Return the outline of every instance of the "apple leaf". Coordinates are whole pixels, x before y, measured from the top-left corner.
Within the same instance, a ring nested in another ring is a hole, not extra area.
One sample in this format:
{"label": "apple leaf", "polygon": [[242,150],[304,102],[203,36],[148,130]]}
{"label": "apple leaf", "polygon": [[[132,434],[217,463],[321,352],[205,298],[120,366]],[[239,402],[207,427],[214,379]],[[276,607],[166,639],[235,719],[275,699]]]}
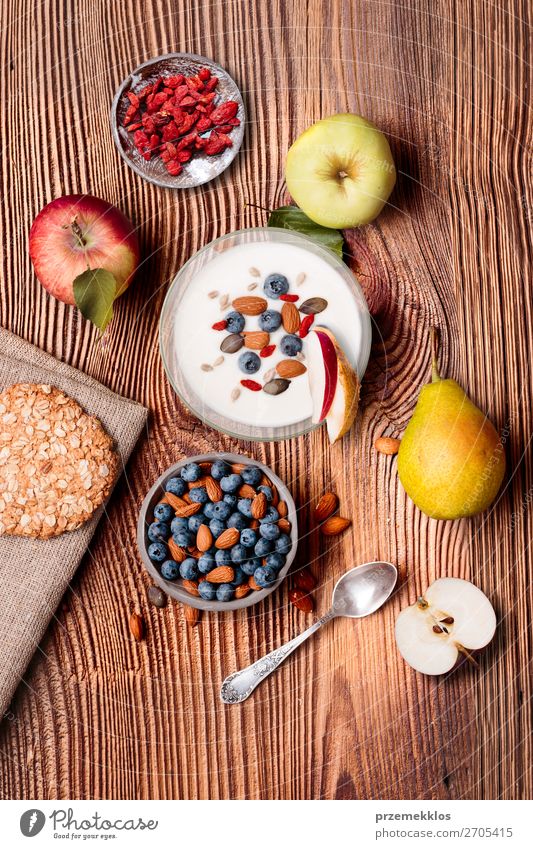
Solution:
{"label": "apple leaf", "polygon": [[102,268],[88,270],[77,276],[73,282],[73,291],[76,304],[84,316],[94,324],[103,332],[113,317],[113,302],[117,294],[117,283],[113,274]]}
{"label": "apple leaf", "polygon": [[268,226],[282,228],[299,232],[320,244],[332,250],[342,259],[344,242],[342,234],[339,230],[324,227],[314,222],[297,206],[290,205],[281,207],[271,212],[268,221]]}

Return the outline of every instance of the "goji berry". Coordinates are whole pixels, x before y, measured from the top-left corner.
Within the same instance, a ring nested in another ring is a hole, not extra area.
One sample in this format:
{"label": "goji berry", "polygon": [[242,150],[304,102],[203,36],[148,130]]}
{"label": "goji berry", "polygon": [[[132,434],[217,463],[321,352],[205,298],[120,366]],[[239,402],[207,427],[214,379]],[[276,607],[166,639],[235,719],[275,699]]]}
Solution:
{"label": "goji berry", "polygon": [[226,147],[224,140],[219,137],[217,132],[213,130],[210,134],[206,145],[204,148],[204,152],[208,155],[215,155],[221,153]]}
{"label": "goji berry", "polygon": [[197,121],[196,128],[199,134],[208,130],[212,126],[212,122],[209,116],[203,116]]}
{"label": "goji berry", "polygon": [[295,303],[299,300],[299,296],[294,294],[284,294],[280,295],[280,300],[291,303]]}
{"label": "goji berry", "polygon": [[213,91],[218,85],[219,80],[218,77],[214,76],[207,81],[205,85],[205,89],[208,91]]}
{"label": "goji berry", "polygon": [[260,391],[262,388],[261,384],[260,384],[255,381],[248,379],[244,379],[240,381],[242,386],[253,391]]}
{"label": "goji berry", "polygon": [[314,315],[307,315],[302,321],[299,329],[298,334],[301,338],[305,338],[308,334],[312,324],[314,320]]}
{"label": "goji berry", "polygon": [[134,92],[129,91],[126,93],[127,97],[130,102],[131,105],[135,107],[135,109],[138,109],[140,103],[139,98]]}
{"label": "goji berry", "polygon": [[227,321],[226,320],[222,320],[212,325],[212,329],[219,331],[226,329],[227,325]]}
{"label": "goji berry", "polygon": [[238,110],[238,102],[229,100],[223,103],[214,110],[211,116],[214,124],[223,124],[228,123],[229,120],[235,117]]}
{"label": "goji berry", "polygon": [[184,83],[185,79],[184,75],[180,74],[178,75],[172,76],[165,79],[165,82],[167,86],[174,89]]}
{"label": "goji berry", "polygon": [[264,347],[260,352],[260,357],[262,358],[266,358],[272,355],[276,347],[275,343]]}
{"label": "goji berry", "polygon": [[175,160],[171,160],[166,166],[168,173],[174,176],[176,176],[180,174],[182,170],[182,165]]}
{"label": "goji berry", "polygon": [[204,82],[210,79],[211,75],[211,73],[209,69],[204,67],[200,69],[198,73],[198,77]]}

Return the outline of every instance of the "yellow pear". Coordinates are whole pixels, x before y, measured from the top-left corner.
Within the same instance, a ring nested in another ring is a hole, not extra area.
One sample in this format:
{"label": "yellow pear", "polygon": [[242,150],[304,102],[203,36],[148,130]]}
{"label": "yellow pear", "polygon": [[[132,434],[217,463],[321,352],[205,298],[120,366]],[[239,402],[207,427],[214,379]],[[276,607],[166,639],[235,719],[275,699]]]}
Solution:
{"label": "yellow pear", "polygon": [[406,492],[423,513],[438,519],[456,519],[475,515],[488,508],[497,496],[505,471],[505,458],[503,446],[495,428],[483,412],[475,406],[458,383],[451,379],[441,379],[438,372],[436,331],[432,327],[432,382],[422,388],[415,410],[403,436],[398,454],[398,474]]}

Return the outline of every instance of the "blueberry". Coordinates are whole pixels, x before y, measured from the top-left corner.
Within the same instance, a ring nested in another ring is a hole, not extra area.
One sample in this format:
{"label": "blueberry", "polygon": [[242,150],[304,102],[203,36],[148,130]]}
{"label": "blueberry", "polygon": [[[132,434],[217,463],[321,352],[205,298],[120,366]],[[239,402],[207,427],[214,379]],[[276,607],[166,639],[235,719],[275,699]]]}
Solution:
{"label": "blueberry", "polygon": [[212,463],[211,469],[211,476],[217,481],[221,480],[221,478],[231,474],[231,469],[230,465],[226,462],[222,460],[217,460]]}
{"label": "blueberry", "polygon": [[216,585],[206,580],[200,582],[198,586],[199,596],[205,600],[209,600],[210,601],[215,599],[217,593],[217,589]]}
{"label": "blueberry", "polygon": [[255,487],[259,484],[262,478],[262,471],[258,467],[254,466],[245,466],[241,473],[244,482],[247,484]]}
{"label": "blueberry", "polygon": [[226,323],[226,327],[227,331],[231,334],[236,334],[241,333],[245,325],[245,320],[244,316],[240,313],[236,311],[232,311],[225,316]]}
{"label": "blueberry", "polygon": [[273,542],[264,538],[260,538],[256,544],[254,548],[255,555],[258,557],[265,557],[272,552],[274,546]]}
{"label": "blueberry", "polygon": [[244,583],[246,583],[247,577],[244,572],[241,566],[234,566],[234,578],[232,582],[231,582],[233,586],[238,586]]}
{"label": "blueberry", "polygon": [[201,476],[202,472],[200,467],[198,463],[189,463],[184,466],[181,471],[181,475],[184,481],[190,482],[194,482],[198,480]]}
{"label": "blueberry", "polygon": [[220,481],[220,485],[223,492],[234,493],[239,489],[242,484],[242,477],[238,474],[231,474],[223,477]]}
{"label": "blueberry", "polygon": [[198,570],[197,561],[191,557],[187,557],[181,564],[179,568],[180,573],[182,578],[186,580],[196,580],[198,577]]}
{"label": "blueberry", "polygon": [[247,527],[247,521],[245,517],[239,512],[235,512],[229,517],[227,524],[228,528],[236,528],[241,531]]}
{"label": "blueberry", "polygon": [[148,531],[147,533],[148,537],[151,542],[158,542],[160,541],[165,542],[169,538],[170,534],[170,529],[167,523],[161,522],[154,522],[148,527]]}
{"label": "blueberry", "polygon": [[156,562],[163,562],[166,558],[168,554],[168,550],[166,545],[162,542],[158,541],[153,543],[149,545],[148,550],[148,554],[151,559]]}
{"label": "blueberry", "polygon": [[249,498],[240,498],[238,502],[238,511],[244,516],[248,518],[252,518],[252,514],[251,510],[252,500]]}
{"label": "blueberry", "polygon": [[225,521],[230,515],[232,511],[231,506],[223,501],[213,504],[213,514],[218,520]]}
{"label": "blueberry", "polygon": [[178,532],[182,530],[188,530],[188,519],[184,517],[175,517],[172,521],[170,528],[173,535]]}
{"label": "blueberry", "polygon": [[258,487],[258,492],[262,492],[264,493],[266,497],[268,502],[271,502],[273,497],[273,492],[271,487],[266,485],[262,485]]}
{"label": "blueberry", "polygon": [[214,510],[215,504],[210,502],[209,502],[205,504],[204,509],[204,516],[208,519],[210,519],[214,517]]}
{"label": "blueberry", "polygon": [[205,574],[209,572],[214,568],[216,563],[214,555],[209,552],[204,552],[200,557],[197,564],[200,573]]}
{"label": "blueberry", "polygon": [[292,547],[292,541],[290,536],[283,534],[279,536],[275,543],[275,547],[276,551],[280,553],[285,555],[289,553]]}
{"label": "blueberry", "polygon": [[238,357],[238,365],[242,372],[248,375],[256,373],[260,369],[261,361],[258,355],[252,351],[245,351]]}
{"label": "blueberry", "polygon": [[190,490],[189,495],[192,502],[197,503],[204,504],[208,502],[209,498],[205,487],[200,486],[194,488]]}
{"label": "blueberry", "polygon": [[254,529],[246,528],[242,530],[241,529],[240,540],[241,545],[247,548],[253,548],[256,543],[258,538],[257,533]]}
{"label": "blueberry", "polygon": [[233,508],[237,505],[238,498],[235,494],[226,493],[223,497],[223,502],[229,505]]}
{"label": "blueberry", "polygon": [[225,524],[220,519],[212,518],[209,524],[209,528],[214,538],[216,540],[225,529]]}
{"label": "blueberry", "polygon": [[260,520],[260,524],[265,523],[274,523],[278,521],[280,517],[278,512],[276,508],[272,506],[269,506],[266,512],[264,517]]}
{"label": "blueberry", "polygon": [[180,573],[180,568],[178,563],[173,560],[168,559],[164,561],[161,566],[161,574],[163,578],[170,581],[174,581],[179,577]]}
{"label": "blueberry", "polygon": [[200,526],[204,524],[205,516],[201,512],[191,516],[188,521],[188,527],[189,531],[195,534],[197,533]]}
{"label": "blueberry", "polygon": [[240,564],[240,567],[246,576],[251,576],[254,574],[256,569],[260,566],[260,559],[250,559]]}
{"label": "blueberry", "polygon": [[278,552],[273,552],[266,557],[266,566],[271,569],[277,571],[284,566],[286,561],[286,557],[282,554]]}
{"label": "blueberry", "polygon": [[215,561],[217,566],[231,566],[233,561],[232,562],[231,551],[228,549],[218,549],[215,556]]}
{"label": "blueberry", "polygon": [[169,492],[178,496],[182,496],[187,491],[187,487],[186,483],[184,479],[180,477],[173,477],[166,482],[165,489]]}
{"label": "blueberry", "polygon": [[232,547],[230,551],[231,555],[231,559],[233,563],[242,563],[248,558],[249,554],[244,546],[240,544],[237,544]]}
{"label": "blueberry", "polygon": [[260,535],[266,539],[271,541],[275,541],[280,535],[280,530],[277,524],[269,523],[264,523],[259,525],[259,531]]}
{"label": "blueberry", "polygon": [[285,276],[277,273],[269,275],[265,280],[263,288],[266,295],[272,299],[277,299],[282,295],[287,293],[289,289],[289,282]]}
{"label": "blueberry", "polygon": [[259,317],[259,325],[262,330],[270,333],[273,332],[279,328],[282,320],[281,315],[278,311],[270,309],[262,313]]}
{"label": "blueberry", "polygon": [[275,571],[270,568],[261,566],[255,570],[254,575],[254,579],[257,584],[262,587],[267,587],[276,581],[277,577]]}
{"label": "blueberry", "polygon": [[172,519],[174,515],[174,511],[170,505],[166,503],[159,503],[154,509],[154,515],[155,519],[161,522],[168,522]]}
{"label": "blueberry", "polygon": [[181,530],[171,536],[173,540],[179,547],[186,548],[193,545],[195,541],[195,535],[188,530]]}
{"label": "blueberry", "polygon": [[301,352],[303,346],[303,342],[301,338],[294,335],[290,334],[282,337],[280,344],[281,351],[285,356],[294,357]]}
{"label": "blueberry", "polygon": [[234,587],[228,583],[218,585],[216,592],[217,601],[226,602],[230,601],[234,595]]}

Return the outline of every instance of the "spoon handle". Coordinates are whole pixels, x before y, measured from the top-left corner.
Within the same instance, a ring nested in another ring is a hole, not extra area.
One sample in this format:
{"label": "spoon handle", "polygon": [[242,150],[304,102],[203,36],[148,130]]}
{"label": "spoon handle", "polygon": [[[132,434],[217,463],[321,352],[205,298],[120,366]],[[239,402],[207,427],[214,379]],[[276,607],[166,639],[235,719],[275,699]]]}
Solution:
{"label": "spoon handle", "polygon": [[247,699],[260,682],[270,675],[292,652],[323,625],[338,614],[332,609],[302,633],[279,648],[274,650],[249,666],[228,676],[223,682],[220,695],[223,702],[227,704],[234,704],[242,702]]}

